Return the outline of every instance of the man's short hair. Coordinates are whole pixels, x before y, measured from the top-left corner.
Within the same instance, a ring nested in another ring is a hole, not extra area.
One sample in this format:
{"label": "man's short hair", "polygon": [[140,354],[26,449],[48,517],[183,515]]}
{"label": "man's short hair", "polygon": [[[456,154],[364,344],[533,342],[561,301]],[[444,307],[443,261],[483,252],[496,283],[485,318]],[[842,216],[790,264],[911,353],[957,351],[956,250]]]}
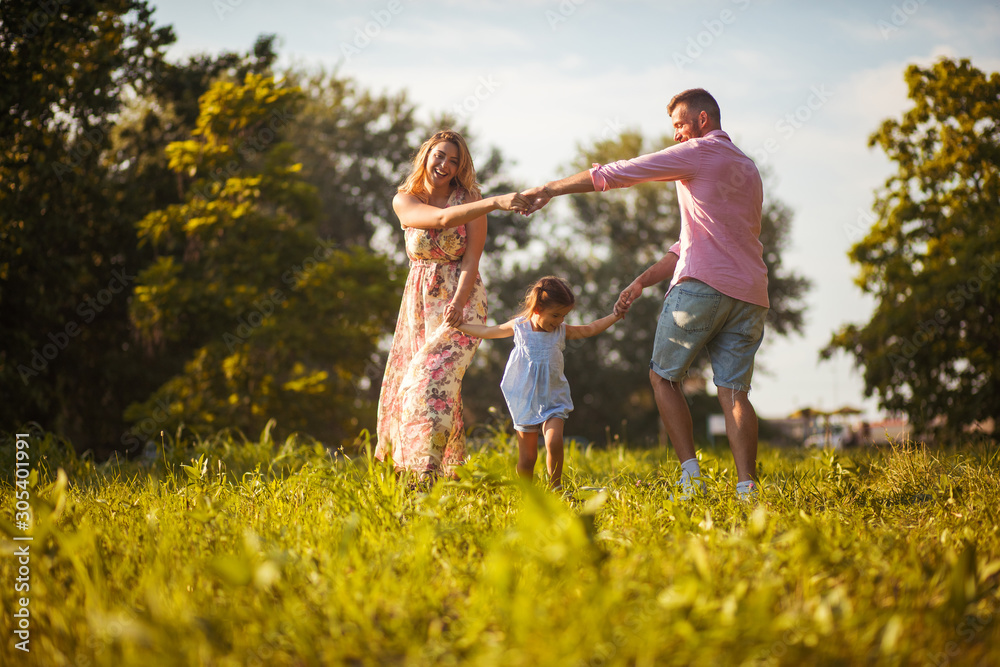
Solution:
{"label": "man's short hair", "polygon": [[714,97],[707,91],[700,88],[689,89],[675,95],[670,101],[667,107],[668,113],[673,114],[675,108],[681,104],[685,105],[689,112],[698,115],[701,111],[705,111],[711,120],[716,124],[721,126],[721,112],[718,104]]}

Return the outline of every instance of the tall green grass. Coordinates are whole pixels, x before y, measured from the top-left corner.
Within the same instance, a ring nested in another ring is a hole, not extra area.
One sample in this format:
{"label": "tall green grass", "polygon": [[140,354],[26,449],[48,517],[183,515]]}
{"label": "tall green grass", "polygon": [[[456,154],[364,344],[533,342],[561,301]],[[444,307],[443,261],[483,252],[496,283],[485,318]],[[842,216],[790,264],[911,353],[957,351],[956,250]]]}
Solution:
{"label": "tall green grass", "polygon": [[148,461],[95,463],[52,435],[32,436],[31,653],[14,649],[14,543],[14,440],[0,445],[0,528],[5,534],[0,571],[0,663],[34,665],[789,665],[807,664],[970,665],[1000,663],[1000,480],[1000,454],[987,444],[937,450],[910,443],[842,453],[761,448],[762,493],[757,503],[739,502],[728,450],[701,450],[709,494],[686,502],[668,500],[678,465],[668,450],[567,446],[566,482],[574,497],[565,498],[515,480],[512,438],[497,432],[477,440],[460,479],[422,488],[361,452],[330,451],[306,439],[273,442],[268,429],[255,441],[230,432],[204,439],[166,441]]}

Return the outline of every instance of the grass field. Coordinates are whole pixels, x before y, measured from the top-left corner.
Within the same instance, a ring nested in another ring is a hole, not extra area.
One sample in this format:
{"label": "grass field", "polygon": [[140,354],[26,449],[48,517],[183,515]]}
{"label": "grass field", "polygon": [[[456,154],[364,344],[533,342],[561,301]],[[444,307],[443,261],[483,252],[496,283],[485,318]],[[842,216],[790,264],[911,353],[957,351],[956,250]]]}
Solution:
{"label": "grass field", "polygon": [[[508,437],[498,432],[475,440],[461,480],[418,490],[363,453],[330,452],[309,441],[272,442],[267,432],[254,442],[232,434],[160,448],[153,461],[94,464],[51,435],[30,436],[19,489],[15,438],[0,443],[0,526],[4,554],[0,562],[0,665],[589,665],[1000,665],[1000,456],[995,447],[968,443],[961,448],[932,450],[912,443],[841,453],[760,448],[761,497],[751,505],[734,499],[735,476],[728,450],[701,450],[709,494],[674,504],[662,482],[676,476],[677,460],[666,449],[567,448],[567,481],[575,500],[513,481],[514,452]],[[25,531],[16,524],[18,492],[25,490],[33,524]],[[579,490],[599,484],[605,492]]]}

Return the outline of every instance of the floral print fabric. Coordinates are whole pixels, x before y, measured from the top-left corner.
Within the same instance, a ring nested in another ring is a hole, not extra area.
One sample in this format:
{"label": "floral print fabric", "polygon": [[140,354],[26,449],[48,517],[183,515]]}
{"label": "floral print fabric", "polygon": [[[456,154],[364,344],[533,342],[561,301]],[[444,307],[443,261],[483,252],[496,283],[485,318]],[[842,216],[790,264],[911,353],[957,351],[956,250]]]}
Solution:
{"label": "floral print fabric", "polygon": [[[444,318],[445,310],[457,289],[466,242],[465,225],[447,230],[428,230],[405,228],[406,251],[411,263],[382,385],[378,413],[376,457],[381,461],[390,453],[396,468],[420,472],[431,471],[449,474],[465,461],[465,444],[461,386],[463,377],[481,341],[448,326]],[[463,317],[466,322],[485,324],[487,315],[486,293],[481,278],[477,275],[474,288],[464,309]],[[449,201],[448,206],[464,203],[465,193],[459,187]]]}

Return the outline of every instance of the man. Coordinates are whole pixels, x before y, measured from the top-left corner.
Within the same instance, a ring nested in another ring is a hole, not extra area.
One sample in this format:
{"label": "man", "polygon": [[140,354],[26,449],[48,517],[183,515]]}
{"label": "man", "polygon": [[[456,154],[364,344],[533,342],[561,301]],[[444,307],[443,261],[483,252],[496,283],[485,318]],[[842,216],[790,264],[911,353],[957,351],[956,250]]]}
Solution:
{"label": "man", "polygon": [[708,351],[738,475],[737,491],[741,498],[756,495],[757,416],[748,398],[756,351],[759,347],[769,306],[766,268],[759,238],[763,196],[761,178],[753,161],[740,151],[722,129],[718,102],[704,89],[689,89],[675,96],[668,105],[677,144],[658,152],[593,168],[524,192],[536,212],[554,196],[622,188],[649,181],[676,181],[682,223],[680,238],[664,257],[624,288],[615,306],[616,312],[625,312],[644,289],[671,278],[658,324],[650,368],[650,378],[659,413],[681,465],[680,490],[685,495],[705,491],[694,445],[692,416],[679,384],[702,348]]}

